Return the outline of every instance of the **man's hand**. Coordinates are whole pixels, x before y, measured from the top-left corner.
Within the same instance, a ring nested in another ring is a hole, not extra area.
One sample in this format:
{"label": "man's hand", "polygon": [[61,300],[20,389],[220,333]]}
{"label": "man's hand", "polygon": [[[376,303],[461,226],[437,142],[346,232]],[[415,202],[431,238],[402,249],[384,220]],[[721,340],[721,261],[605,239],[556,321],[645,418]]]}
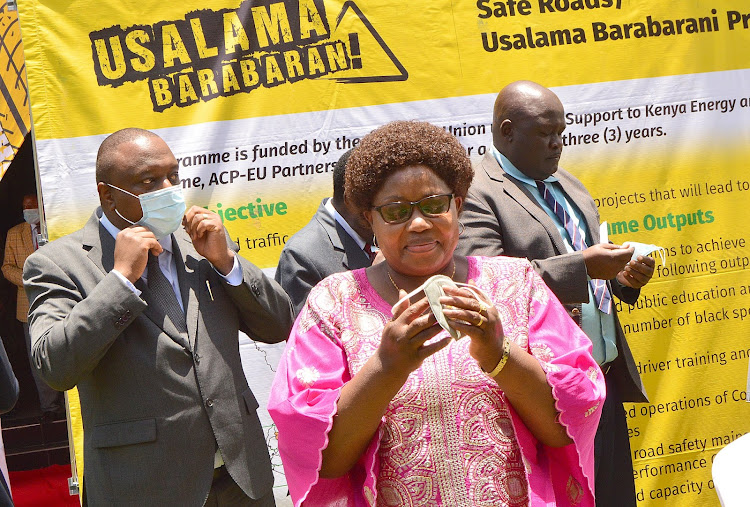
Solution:
{"label": "man's hand", "polygon": [[148,229],[142,226],[132,226],[121,230],[116,237],[116,242],[114,254],[114,268],[132,283],[135,283],[142,275],[145,269],[148,258],[148,252],[150,251],[155,255],[159,255],[163,250],[153,233]]}
{"label": "man's hand", "polygon": [[197,206],[192,206],[183,217],[183,224],[186,231],[190,236],[194,247],[198,253],[204,257],[223,275],[227,275],[234,266],[234,252],[228,248],[224,227],[219,216],[215,213]]}
{"label": "man's hand", "polygon": [[640,256],[636,259],[628,262],[624,269],[618,273],[617,280],[623,285],[637,289],[639,289],[648,283],[653,276],[655,264],[655,260],[648,256]]}
{"label": "man's hand", "polygon": [[634,251],[634,247],[625,248],[620,245],[606,244],[596,244],[582,251],[587,271],[589,277],[594,279],[610,280],[619,274],[623,269],[630,259]]}

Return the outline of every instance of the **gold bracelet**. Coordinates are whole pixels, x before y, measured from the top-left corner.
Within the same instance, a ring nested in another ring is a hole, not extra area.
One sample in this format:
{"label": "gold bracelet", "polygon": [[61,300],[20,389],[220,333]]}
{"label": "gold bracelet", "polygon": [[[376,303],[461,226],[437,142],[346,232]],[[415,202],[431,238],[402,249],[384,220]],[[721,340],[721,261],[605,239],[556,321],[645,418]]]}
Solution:
{"label": "gold bracelet", "polygon": [[482,370],[485,374],[491,378],[495,378],[502,370],[508,362],[510,351],[511,346],[509,338],[505,338],[503,346],[503,352],[502,356],[497,365],[491,372],[485,372]]}

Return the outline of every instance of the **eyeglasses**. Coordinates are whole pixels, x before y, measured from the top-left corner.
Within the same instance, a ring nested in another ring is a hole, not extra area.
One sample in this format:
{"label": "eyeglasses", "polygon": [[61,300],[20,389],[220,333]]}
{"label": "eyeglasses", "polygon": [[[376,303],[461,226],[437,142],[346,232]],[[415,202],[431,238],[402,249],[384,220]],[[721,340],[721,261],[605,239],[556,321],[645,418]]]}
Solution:
{"label": "eyeglasses", "polygon": [[417,201],[409,202],[395,202],[373,207],[375,211],[379,212],[385,222],[391,224],[397,224],[405,222],[411,217],[415,206],[417,206],[422,214],[427,217],[435,217],[445,213],[449,210],[453,198],[453,194],[440,194],[426,197]]}

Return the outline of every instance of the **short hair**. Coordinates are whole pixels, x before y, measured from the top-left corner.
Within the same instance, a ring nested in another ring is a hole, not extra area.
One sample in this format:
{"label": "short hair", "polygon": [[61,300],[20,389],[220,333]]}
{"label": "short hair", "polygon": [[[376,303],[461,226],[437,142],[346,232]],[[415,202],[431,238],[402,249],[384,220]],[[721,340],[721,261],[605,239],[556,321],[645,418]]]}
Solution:
{"label": "short hair", "polygon": [[352,148],[343,154],[337,161],[333,171],[333,202],[340,203],[344,201],[345,185],[345,173],[347,162],[351,155],[354,149]]}
{"label": "short hair", "polygon": [[112,172],[115,168],[115,162],[114,155],[118,147],[125,143],[132,142],[141,137],[160,137],[156,134],[147,130],[133,127],[119,130],[113,133],[104,139],[97,152],[96,165],[96,172],[95,174],[97,183],[102,182],[106,183],[110,181]]}
{"label": "short hair", "polygon": [[462,198],[466,196],[474,174],[470,161],[464,148],[455,137],[444,129],[426,122],[416,121],[394,121],[378,128],[364,137],[348,160],[346,175],[346,195],[348,200],[362,212],[372,208],[374,196],[381,188],[386,178],[400,169],[408,166],[423,165],[429,168],[450,187],[455,196]]}

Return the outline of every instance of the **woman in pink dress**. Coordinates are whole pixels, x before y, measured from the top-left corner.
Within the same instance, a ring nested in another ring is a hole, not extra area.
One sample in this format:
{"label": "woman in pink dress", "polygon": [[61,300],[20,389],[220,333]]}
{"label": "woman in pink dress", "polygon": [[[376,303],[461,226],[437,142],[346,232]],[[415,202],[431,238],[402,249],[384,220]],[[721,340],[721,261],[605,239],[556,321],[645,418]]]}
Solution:
{"label": "woman in pink dress", "polygon": [[[272,388],[269,410],[278,428],[279,448],[294,506],[487,506],[558,505],[593,506],[593,444],[605,391],[603,376],[591,354],[591,344],[525,259],[464,257],[453,254],[460,236],[458,216],[474,172],[459,141],[442,129],[424,122],[392,122],[367,135],[349,159],[346,174],[346,196],[370,221],[384,261],[368,268],[329,276],[313,289],[294,326]],[[425,281],[438,274],[470,287],[447,285],[433,309],[421,290]],[[435,319],[444,315],[446,328],[461,336],[456,340]]]}

